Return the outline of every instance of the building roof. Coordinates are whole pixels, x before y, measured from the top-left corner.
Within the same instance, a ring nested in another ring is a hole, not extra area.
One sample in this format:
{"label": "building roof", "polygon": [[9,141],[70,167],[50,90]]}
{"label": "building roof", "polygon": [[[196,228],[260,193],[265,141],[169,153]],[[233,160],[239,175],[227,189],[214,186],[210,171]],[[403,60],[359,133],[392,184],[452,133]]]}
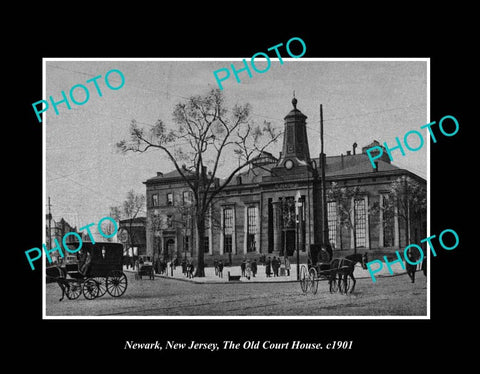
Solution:
{"label": "building roof", "polygon": [[[144,184],[148,183],[159,182],[167,180],[176,179],[181,178],[181,176],[177,169],[175,169],[171,171],[166,173],[159,172],[158,171],[156,176],[148,179],[144,182]],[[188,170],[184,169],[183,173],[186,176],[194,177],[194,173]]]}
{"label": "building roof", "polygon": [[[405,170],[386,161],[383,157],[375,160],[377,166],[377,170],[374,169],[369,157],[366,153],[352,154],[351,153],[344,155],[326,156],[326,167],[325,174],[326,178],[345,177],[350,175],[369,174],[376,172],[404,172]],[[274,156],[269,153],[265,152],[257,158],[260,162],[252,164],[251,168],[240,173],[231,180],[230,186],[256,184],[261,183],[264,176],[267,177],[271,176],[271,169],[277,165],[278,161]],[[149,179],[144,183],[179,178],[180,175],[176,169],[168,173],[161,174]],[[313,158],[319,171],[320,164],[319,158]],[[225,184],[225,179],[220,181],[220,185]],[[193,173],[185,171],[193,176]]]}
{"label": "building roof", "polygon": [[[374,172],[374,170],[368,155],[364,154],[356,154],[354,155],[326,156],[326,165],[325,176],[328,177],[341,176],[353,174],[361,174]],[[377,172],[386,171],[402,170],[400,168],[378,158],[377,163]],[[318,166],[319,164],[319,158],[315,160]]]}
{"label": "building roof", "polygon": [[132,219],[132,218],[120,220],[119,223],[120,223],[120,227],[125,227],[126,225],[130,225],[131,222],[132,226],[139,226],[137,225],[144,226],[146,223],[146,217],[139,216],[141,217],[136,217]]}

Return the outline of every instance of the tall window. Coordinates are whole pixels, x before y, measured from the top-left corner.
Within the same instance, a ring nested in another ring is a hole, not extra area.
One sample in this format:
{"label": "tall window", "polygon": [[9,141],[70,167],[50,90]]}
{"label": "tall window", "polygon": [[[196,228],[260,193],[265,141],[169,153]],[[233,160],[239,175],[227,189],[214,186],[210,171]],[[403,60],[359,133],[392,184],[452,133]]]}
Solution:
{"label": "tall window", "polygon": [[337,203],[334,201],[332,201],[327,203],[327,211],[328,225],[329,237],[329,241],[333,248],[336,248],[336,244],[337,224]]}
{"label": "tall window", "polygon": [[209,237],[207,236],[206,235],[203,239],[203,243],[204,253],[209,253]]}
{"label": "tall window", "polygon": [[167,205],[168,205],[172,206],[174,202],[173,197],[173,193],[167,193]]}
{"label": "tall window", "polygon": [[183,194],[183,203],[184,205],[188,205],[192,203],[192,192],[190,191],[184,191]]}
{"label": "tall window", "polygon": [[256,239],[255,241],[257,230],[257,216],[258,210],[256,206],[251,206],[247,208],[247,252],[255,252],[256,250]]}
{"label": "tall window", "polygon": [[224,241],[224,252],[227,253],[231,253],[232,251],[233,238],[232,240],[233,233],[233,208],[225,208],[223,212],[223,219]]}
{"label": "tall window", "polygon": [[381,195],[382,203],[382,208],[383,206],[382,212],[383,238],[383,247],[394,247],[394,217],[392,209],[386,209],[391,203],[388,195],[386,194]]}
{"label": "tall window", "polygon": [[282,211],[283,227],[286,228],[294,228],[295,226],[295,219],[296,221],[295,214],[295,198],[293,197],[287,197],[282,200]]}
{"label": "tall window", "polygon": [[209,207],[209,208],[206,212],[204,218],[204,239],[203,243],[204,253],[209,253],[210,246],[210,242],[211,238],[210,238],[211,218],[211,207]]}
{"label": "tall window", "polygon": [[152,197],[152,205],[153,207],[157,207],[159,205],[158,194],[153,194]]}
{"label": "tall window", "polygon": [[367,246],[366,239],[366,217],[365,200],[362,198],[358,199],[355,199],[355,224],[356,234],[357,248],[365,247]]}
{"label": "tall window", "polygon": [[171,229],[173,226],[173,216],[171,215],[167,215],[166,218],[166,222],[167,228]]}
{"label": "tall window", "polygon": [[189,251],[190,237],[188,236],[184,236],[184,252],[188,252]]}

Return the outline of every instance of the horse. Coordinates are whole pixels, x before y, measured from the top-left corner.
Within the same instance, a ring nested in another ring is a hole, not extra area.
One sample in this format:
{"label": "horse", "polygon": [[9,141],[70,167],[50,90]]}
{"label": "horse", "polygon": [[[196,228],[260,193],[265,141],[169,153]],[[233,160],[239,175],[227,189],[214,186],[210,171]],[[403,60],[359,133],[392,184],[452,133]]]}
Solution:
{"label": "horse", "polygon": [[356,280],[354,276],[354,269],[356,264],[360,263],[363,269],[367,269],[366,265],[368,261],[368,256],[366,251],[365,253],[361,254],[360,253],[349,255],[343,258],[333,259],[330,263],[331,274],[330,279],[330,286],[336,278],[336,274],[339,273],[338,284],[340,288],[341,282],[343,282],[343,287],[346,291],[347,286],[348,276],[352,279],[353,283],[350,293],[353,293],[356,284]]}
{"label": "horse", "polygon": [[46,272],[47,280],[55,281],[59,286],[62,291],[62,295],[59,301],[63,300],[65,295],[69,292],[70,288],[70,284],[66,278],[66,269],[59,266],[52,266],[46,268]]}

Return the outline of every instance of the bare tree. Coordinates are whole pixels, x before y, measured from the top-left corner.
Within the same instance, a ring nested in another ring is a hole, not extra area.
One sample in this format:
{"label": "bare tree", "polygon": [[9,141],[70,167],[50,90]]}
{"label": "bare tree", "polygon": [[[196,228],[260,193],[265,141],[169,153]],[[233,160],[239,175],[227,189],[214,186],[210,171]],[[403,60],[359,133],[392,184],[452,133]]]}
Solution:
{"label": "bare tree", "polygon": [[411,243],[411,232],[410,227],[413,219],[426,212],[427,204],[426,190],[424,186],[409,176],[403,175],[392,182],[390,186],[390,198],[386,200],[386,203],[384,209],[390,216],[396,214],[405,221],[406,239],[407,245]]}
{"label": "bare tree", "polygon": [[[115,231],[115,226],[112,221],[109,220],[102,225],[102,230],[107,236],[111,236]],[[118,207],[110,207],[110,211],[109,216],[119,222],[121,214],[120,211]],[[113,240],[113,237],[110,237],[106,238],[107,241],[110,242]]]}
{"label": "bare tree", "polygon": [[340,230],[344,227],[348,229],[352,229],[353,233],[354,253],[357,253],[356,221],[355,200],[363,195],[358,186],[352,187],[339,187],[336,182],[333,182],[327,192],[327,198],[332,201],[336,201],[338,207]]}
{"label": "bare tree", "polygon": [[116,220],[120,223],[120,220],[127,220],[127,224],[126,229],[128,233],[128,243],[129,247],[133,249],[136,244],[136,235],[133,229],[134,222],[140,212],[145,210],[145,196],[142,194],[137,194],[134,190],[130,190],[127,194],[126,200],[119,206],[115,206],[110,208],[110,216]]}
{"label": "bare tree", "polygon": [[[204,95],[196,95],[175,105],[173,112],[173,125],[170,130],[160,119],[148,130],[138,127],[136,121],[132,121],[130,128],[130,139],[117,142],[117,147],[123,152],[133,151],[142,153],[151,148],[163,150],[183,180],[191,189],[194,198],[192,203],[196,253],[198,254],[196,276],[204,277],[204,253],[203,248],[205,225],[205,218],[212,205],[213,200],[232,180],[236,175],[253,162],[256,156],[278,139],[280,134],[276,134],[270,123],[264,122],[262,126],[255,125],[250,118],[250,104],[236,105],[230,110],[226,109],[222,91],[214,89]],[[236,154],[239,160],[238,165],[230,170],[223,183],[219,183],[218,172],[228,154]],[[209,166],[210,172],[206,173]]]}

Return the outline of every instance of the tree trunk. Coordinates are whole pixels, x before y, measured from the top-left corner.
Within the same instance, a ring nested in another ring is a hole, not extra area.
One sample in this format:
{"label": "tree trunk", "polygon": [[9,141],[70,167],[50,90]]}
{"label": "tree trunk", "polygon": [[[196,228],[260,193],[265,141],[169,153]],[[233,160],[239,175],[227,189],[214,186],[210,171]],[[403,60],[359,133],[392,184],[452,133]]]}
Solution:
{"label": "tree trunk", "polygon": [[196,236],[195,246],[197,253],[197,264],[195,273],[194,277],[205,277],[205,273],[204,269],[205,265],[204,260],[204,248],[205,226],[204,217],[197,214],[195,218],[195,238]]}
{"label": "tree trunk", "polygon": [[353,232],[354,250],[354,254],[357,254],[357,246],[356,229],[356,214],[355,203],[355,199],[353,199]]}

